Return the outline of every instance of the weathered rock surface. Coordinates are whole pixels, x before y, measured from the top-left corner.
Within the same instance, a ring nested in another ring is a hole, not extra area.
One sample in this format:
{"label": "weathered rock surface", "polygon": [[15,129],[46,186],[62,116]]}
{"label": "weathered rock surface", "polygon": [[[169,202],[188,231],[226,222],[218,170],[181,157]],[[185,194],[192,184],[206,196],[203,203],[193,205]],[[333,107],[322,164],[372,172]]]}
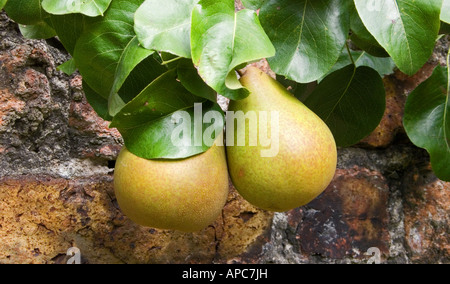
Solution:
{"label": "weathered rock surface", "polygon": [[154,229],[138,226],[121,213],[115,200],[111,175],[74,179],[52,178],[48,176],[31,176],[0,179],[0,205],[2,209],[0,220],[0,263],[65,263],[68,258],[66,253],[69,248],[76,247],[80,249],[83,263],[207,263],[218,262],[225,263],[234,258],[249,255],[255,258],[262,252],[254,247],[270,228],[272,214],[257,209],[247,203],[231,187],[229,201],[224,209],[223,214],[214,224],[197,233],[184,233],[175,231]]}
{"label": "weathered rock surface", "polygon": [[410,181],[404,189],[405,201],[404,205],[405,223],[405,234],[406,246],[408,250],[408,255],[412,262],[419,263],[449,263],[450,257],[450,183],[441,181],[435,178],[428,164],[424,163],[423,165],[418,165],[411,169],[407,176]]}
{"label": "weathered rock surface", "polygon": [[[434,66],[443,63],[449,45],[447,37],[441,40],[428,64],[416,76],[409,77],[397,71],[384,79],[387,95],[387,110],[379,127],[369,136],[353,147],[339,150],[338,170],[333,181],[323,194],[306,206],[283,213],[274,214],[254,207],[241,198],[232,185],[227,203],[220,218],[212,225],[200,232],[186,233],[142,227],[135,224],[122,214],[116,202],[113,189],[114,162],[123,144],[120,134],[97,116],[85,99],[79,74],[68,76],[57,70],[57,66],[69,58],[56,41],[28,40],[21,37],[15,24],[2,12],[0,16],[0,263],[66,263],[69,258],[66,253],[70,247],[80,248],[83,263],[367,263],[371,256],[366,253],[371,247],[380,251],[380,261],[384,263],[450,263],[450,184],[437,179],[431,171],[428,154],[412,145],[405,135],[402,124],[403,109],[407,96],[416,86],[430,75]],[[226,109],[227,99],[220,105]],[[267,64],[261,62],[260,66],[267,69]]]}
{"label": "weathered rock surface", "polygon": [[15,24],[13,24],[2,11],[0,15],[0,95],[0,176],[35,173],[40,174],[45,173],[58,176],[83,176],[95,173],[106,173],[111,170],[104,166],[110,161],[114,160],[120,150],[122,143],[120,135],[116,130],[108,128],[108,124],[97,116],[85,99],[81,86],[81,77],[77,75],[70,77],[57,70],[57,66],[69,59],[67,54],[43,40],[27,40],[21,37]]}

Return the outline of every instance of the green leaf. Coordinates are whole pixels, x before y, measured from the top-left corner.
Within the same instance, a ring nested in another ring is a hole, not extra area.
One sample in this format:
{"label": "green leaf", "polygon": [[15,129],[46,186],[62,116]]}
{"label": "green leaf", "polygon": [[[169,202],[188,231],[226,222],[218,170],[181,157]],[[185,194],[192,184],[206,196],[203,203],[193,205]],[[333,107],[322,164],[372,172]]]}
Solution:
{"label": "green leaf", "polygon": [[317,81],[312,82],[308,83],[298,83],[295,81],[293,81],[281,76],[277,76],[277,81],[287,88],[287,90],[291,93],[298,99],[303,102],[304,102],[317,86]]}
{"label": "green leaf", "polygon": [[437,177],[446,181],[450,181],[450,103],[449,99],[450,95],[450,74],[447,68],[437,66],[432,76],[416,88],[408,97],[405,108],[404,120],[404,124],[407,134],[413,143],[417,146],[426,149],[430,155],[432,167]]}
{"label": "green leaf", "polygon": [[92,19],[84,15],[80,14],[71,14],[67,15],[51,15],[47,20],[49,23],[55,30],[57,34],[60,41],[68,52],[72,55],[74,54],[75,47],[78,40],[81,35],[84,31],[85,27]]}
{"label": "green leaf", "polygon": [[443,0],[443,1],[440,18],[442,21],[448,23],[446,24],[450,24],[450,0]]}
{"label": "green leaf", "polygon": [[190,29],[192,9],[199,0],[186,0],[182,1],[174,0],[165,0],[162,6],[160,0],[146,0],[136,12],[135,17],[135,30],[141,44],[148,49],[167,52],[187,58],[191,58],[190,37]]}
{"label": "green leaf", "polygon": [[0,10],[1,8],[2,10],[5,5],[7,1],[8,0],[0,0]]}
{"label": "green leaf", "polygon": [[[177,79],[177,73],[176,69],[172,69],[155,80],[136,97],[121,110],[114,118],[110,126],[118,128],[124,137],[127,148],[135,154],[143,158],[150,159],[158,159],[162,158],[171,159],[180,159],[204,152],[211,146],[203,140],[202,136],[204,132],[197,129],[186,134],[182,137],[188,141],[197,141],[197,143],[186,143],[186,145],[175,145],[172,142],[172,136],[177,127],[179,127],[178,123],[174,123],[174,117],[181,114],[185,111],[190,120],[187,125],[189,129],[195,129],[193,124],[199,117],[202,121],[204,116],[194,117],[194,104],[205,102],[205,99],[196,96],[187,91]],[[217,108],[215,103],[204,104],[205,107],[204,112]],[[223,129],[223,119],[215,126],[217,130]],[[199,126],[203,129],[205,125],[202,123],[195,125]]]}
{"label": "green leaf", "polygon": [[137,96],[124,107],[114,118],[110,126],[120,129],[127,129],[136,127],[149,121],[154,120],[172,113],[181,109],[193,106],[194,103],[203,101],[205,100],[195,96],[186,90],[181,83],[177,81],[177,74],[176,69],[172,69],[156,79],[150,84]]}
{"label": "green leaf", "polygon": [[5,3],[4,9],[10,18],[16,22],[20,24],[27,25],[33,25],[38,24],[44,20],[48,15],[41,7],[41,0],[10,0]]}
{"label": "green leaf", "polygon": [[154,56],[148,56],[135,67],[128,76],[126,80],[119,91],[119,94],[125,103],[127,103],[133,99],[149,84],[163,73],[167,72],[168,69],[157,61]]}
{"label": "green leaf", "polygon": [[61,71],[70,76],[71,75],[77,70],[75,62],[76,61],[72,58],[70,59],[64,63],[58,66],[57,69]]}
{"label": "green leaf", "polygon": [[275,72],[297,82],[306,83],[314,81],[325,75],[336,62],[346,41],[349,29],[348,0],[271,0],[264,3],[260,11],[261,23],[277,50],[276,56],[268,59],[271,67]]}
{"label": "green leaf", "polygon": [[[126,147],[133,153],[138,156],[147,159],[184,159],[207,151],[213,144],[217,137],[219,137],[223,131],[224,123],[223,113],[219,105],[213,103],[208,101],[208,102],[177,111],[172,114],[144,124],[138,127],[120,132],[124,138]],[[207,116],[212,117],[212,123],[201,121]]]}
{"label": "green leaf", "polygon": [[207,84],[220,94],[231,99],[242,99],[248,96],[248,92],[239,82],[234,70],[241,65],[267,57],[272,57],[275,53],[275,49],[259,23],[259,20],[255,12],[251,10],[242,10],[236,13],[233,0],[202,0],[195,7],[192,14],[191,37],[191,44],[192,58],[194,63],[198,68],[199,74]]}
{"label": "green leaf", "polygon": [[19,30],[20,28],[21,33],[25,38],[32,39],[47,39],[56,36],[56,33],[54,29],[45,22],[43,21],[41,22],[36,23],[38,24],[30,25],[19,25]]}
{"label": "green leaf", "polygon": [[112,119],[108,112],[108,103],[107,99],[104,98],[98,94],[83,80],[83,90],[85,94],[86,98],[88,102],[93,108],[96,113],[102,118],[107,121],[111,121]]}
{"label": "green leaf", "polygon": [[365,66],[369,67],[377,71],[381,77],[392,74],[395,68],[395,64],[390,57],[376,57],[371,55],[366,52],[362,51],[351,51],[353,62],[350,58],[346,49],[341,55],[336,63],[329,72],[329,74],[333,73],[333,72],[345,67],[354,62],[356,67]]}
{"label": "green leaf", "polygon": [[179,79],[181,83],[188,91],[197,96],[202,97],[214,102],[217,100],[216,92],[205,83],[199,75],[197,69],[193,65],[191,60],[183,59],[179,61],[177,68],[178,79]]}
{"label": "green leaf", "polygon": [[438,34],[440,23],[439,18],[442,0],[380,0],[374,1],[358,0],[354,0],[358,12],[362,21],[367,29],[375,38],[382,47],[387,51],[401,71],[409,75],[413,75],[425,64],[432,54]]}
{"label": "green leaf", "polygon": [[67,14],[80,13],[92,17],[98,16],[102,16],[109,6],[113,0],[90,0],[86,1],[78,0],[42,0],[42,6],[48,13],[58,15],[63,15]]}
{"label": "green leaf", "polygon": [[380,46],[380,45],[377,41],[370,33],[366,28],[362,22],[354,5],[352,5],[350,16],[350,28],[352,32],[350,38],[353,43],[358,47],[364,51],[365,51],[371,55],[379,57],[389,57],[389,55],[384,48]]}
{"label": "green leaf", "polygon": [[356,68],[353,64],[334,72],[326,77],[315,89],[311,95],[306,99],[305,104],[320,117],[324,120],[334,135],[337,145],[341,147],[348,147],[358,142],[363,138],[370,134],[379,124],[385,111],[385,91],[382,79],[376,71],[371,68],[364,66]]}
{"label": "green leaf", "polygon": [[122,53],[115,73],[114,80],[109,96],[109,102],[108,107],[110,115],[112,116],[116,115],[125,104],[125,103],[119,95],[119,91],[132,71],[136,68],[136,66],[152,54],[153,54],[153,51],[146,49],[141,47],[136,37],[134,37],[129,43]]}
{"label": "green leaf", "polygon": [[[126,103],[137,95],[141,90],[162,73],[168,70],[163,67],[150,56],[143,61],[141,60],[151,52],[146,51],[142,48],[138,48],[132,44],[136,37],[133,26],[134,13],[143,0],[115,0],[106,12],[104,17],[100,17],[94,18],[84,25],[84,31],[78,40],[75,47],[74,56],[78,68],[83,78],[96,93],[107,99],[109,99],[112,88],[120,85],[133,65],[139,64],[127,78],[119,92],[124,102]],[[130,58],[129,51],[130,46],[134,46],[133,50],[139,53],[131,62],[124,62],[123,58]],[[116,79],[117,70],[124,70],[119,71],[121,78]],[[124,68],[120,67],[121,63],[126,64]]]}
{"label": "green leaf", "polygon": [[441,22],[441,26],[440,29],[439,34],[450,34],[450,24],[443,22]]}
{"label": "green leaf", "polygon": [[441,22],[441,29],[439,30],[439,34],[450,34],[450,24],[444,23],[446,22]]}

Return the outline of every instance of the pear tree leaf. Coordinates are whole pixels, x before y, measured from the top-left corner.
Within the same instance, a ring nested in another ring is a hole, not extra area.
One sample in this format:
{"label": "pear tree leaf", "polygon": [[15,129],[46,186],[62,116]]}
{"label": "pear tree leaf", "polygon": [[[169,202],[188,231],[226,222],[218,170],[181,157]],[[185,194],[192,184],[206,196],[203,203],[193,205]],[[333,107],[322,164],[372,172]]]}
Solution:
{"label": "pear tree leaf", "polygon": [[48,18],[46,20],[55,30],[58,36],[58,38],[63,45],[67,52],[73,56],[75,48],[76,43],[84,31],[85,27],[89,25],[89,22],[94,19],[81,14],[69,14],[67,15],[52,15]]}
{"label": "pear tree leaf", "polygon": [[135,30],[141,44],[148,49],[167,52],[187,58],[191,57],[190,39],[191,19],[192,9],[199,0],[186,0],[182,1],[174,0],[168,0],[164,1],[164,5],[161,5],[161,1],[157,0],[146,0],[139,8],[136,12],[135,17]]}
{"label": "pear tree leaf", "polygon": [[268,58],[269,64],[275,73],[300,83],[308,83],[316,80],[324,76],[336,62],[346,41],[349,29],[348,0],[270,0],[263,3],[260,12],[261,23],[275,47],[277,52],[275,57]]}
{"label": "pear tree leaf", "polygon": [[440,35],[443,34],[450,34],[450,23],[442,22],[441,21],[441,25],[439,33]]}
{"label": "pear tree leaf", "polygon": [[389,55],[384,48],[383,48],[366,28],[361,20],[357,11],[353,3],[352,8],[350,14],[350,24],[351,34],[350,39],[356,46],[365,51],[371,55],[379,57],[389,57]]}
{"label": "pear tree leaf", "polygon": [[46,12],[42,7],[41,2],[43,0],[10,0],[5,3],[4,9],[10,18],[16,22],[23,25],[34,25],[38,24],[44,20],[45,18],[49,16]]}
{"label": "pear tree leaf", "polygon": [[425,64],[432,54],[438,34],[440,23],[439,17],[441,10],[442,0],[417,0],[413,1],[405,0],[379,0],[375,1],[359,0],[354,0],[359,15],[366,28],[374,37],[377,41],[388,53],[401,71],[409,75],[413,75]]}
{"label": "pear tree leaf", "polygon": [[50,14],[59,15],[71,14],[76,13],[80,13],[90,17],[103,16],[105,12],[113,0],[90,0],[86,1],[78,0],[41,0],[43,8]]}
{"label": "pear tree leaf", "polygon": [[[136,36],[134,32],[134,13],[141,4],[143,0],[114,0],[104,16],[91,19],[84,25],[83,31],[76,43],[74,53],[75,62],[83,78],[96,93],[108,100],[114,86],[114,91],[121,86],[119,94],[124,102],[126,103],[133,98],[154,79],[167,70],[162,66],[150,55],[152,51],[147,51],[135,45]],[[138,55],[134,58],[129,53],[131,48]],[[116,108],[114,106],[111,113],[115,113]],[[130,62],[123,60],[131,58]],[[122,79],[127,78],[124,83]],[[131,73],[128,72],[132,69]]]}
{"label": "pear tree leaf", "polygon": [[434,71],[431,77],[420,85],[409,95],[405,106],[404,123],[406,132],[411,141],[418,147],[426,149],[430,155],[431,163],[434,172],[440,180],[450,181],[450,86],[450,74],[447,68],[438,66]]}
{"label": "pear tree leaf", "polygon": [[83,90],[85,94],[87,100],[97,114],[103,119],[107,121],[112,121],[113,118],[109,115],[108,108],[108,100],[95,92],[83,79]]}
{"label": "pear tree leaf", "polygon": [[343,147],[347,147],[355,144],[368,135],[378,126],[384,114],[386,105],[385,96],[385,91],[382,79],[376,71],[369,67],[364,66],[356,67],[353,64],[338,70],[327,76],[314,90],[307,98],[304,103],[321,118],[328,125],[334,136],[338,146]]}
{"label": "pear tree leaf", "polygon": [[123,52],[135,36],[133,28],[133,16],[141,1],[137,0],[129,1],[119,0],[114,2],[103,18],[99,17],[84,26],[84,30],[76,43],[74,53],[74,57],[83,78],[95,92],[108,100],[110,91],[114,81],[116,70]]}
{"label": "pear tree leaf", "polygon": [[[224,122],[223,112],[218,104],[208,101],[203,103],[199,103],[191,107],[178,110],[171,114],[146,123],[134,128],[123,130],[121,132],[128,150],[138,156],[147,159],[182,159],[203,153],[209,149],[223,132]],[[204,120],[201,118],[209,118]]]}
{"label": "pear tree leaf", "polygon": [[191,93],[197,96],[202,97],[214,102],[218,99],[215,91],[205,83],[199,75],[196,69],[191,60],[185,59],[181,59],[177,66],[177,70],[178,78],[183,86]]}
{"label": "pear tree leaf", "polygon": [[291,93],[298,99],[303,102],[306,100],[309,95],[310,95],[317,85],[317,81],[312,82],[308,83],[299,83],[295,81],[290,80],[282,76],[278,76],[277,75],[276,80],[284,86]]}
{"label": "pear tree leaf", "polygon": [[138,95],[117,113],[110,126],[120,129],[126,129],[135,127],[144,123],[150,120],[154,120],[162,116],[165,116],[180,109],[193,106],[197,102],[202,102],[206,100],[198,97],[197,97],[186,90],[180,82],[178,82],[176,69],[172,69],[163,74],[152,82]]}
{"label": "pear tree leaf", "polygon": [[233,0],[202,0],[193,8],[191,30],[191,52],[194,65],[198,67],[198,71],[203,80],[218,93],[231,99],[242,99],[248,96],[248,92],[240,83],[234,70],[237,68],[250,62],[275,55],[275,49],[261,26],[255,11],[246,9],[236,12]]}
{"label": "pear tree leaf", "polygon": [[373,69],[378,72],[381,77],[392,74],[396,66],[392,59],[389,57],[379,57],[373,56],[364,51],[350,51],[353,60],[349,58],[349,54],[346,49],[344,52],[342,52],[337,62],[332,68],[327,75],[332,73],[353,63],[355,63],[356,67],[365,66],[369,67]]}
{"label": "pear tree leaf", "polygon": [[[126,147],[134,154],[147,159],[181,159],[204,152],[212,145],[202,136],[223,131],[223,113],[215,113],[214,122],[209,120],[215,130],[204,134],[208,124],[203,123],[204,113],[216,109],[217,104],[210,102],[203,98],[194,95],[184,88],[177,78],[177,72],[175,68],[163,74],[150,84],[115,116],[110,126],[118,128],[124,138]],[[184,129],[185,133],[176,133],[177,129]],[[178,118],[183,119],[182,124]],[[174,138],[180,142],[175,143]],[[203,106],[199,112],[199,106]],[[180,134],[183,134],[180,141]]]}
{"label": "pear tree leaf", "polygon": [[75,61],[73,58],[69,59],[69,60],[62,64],[57,67],[58,70],[61,71],[70,76],[71,75],[76,72],[77,68],[76,67]]}
{"label": "pear tree leaf", "polygon": [[1,8],[2,10],[5,5],[7,1],[8,0],[0,0],[0,10]]}
{"label": "pear tree leaf", "polygon": [[[158,77],[164,73],[169,69],[162,65],[156,60],[154,56],[148,56],[135,66],[131,71],[119,91],[119,95],[126,104],[133,99],[137,95],[149,84]],[[121,70],[127,70],[126,68]],[[137,58],[132,59],[136,60]]]}
{"label": "pear tree leaf", "polygon": [[119,95],[119,91],[122,87],[128,77],[135,67],[145,59],[151,55],[153,51],[141,47],[137,38],[138,37],[134,37],[129,43],[122,53],[117,66],[116,72],[114,77],[114,81],[109,95],[109,100],[108,107],[110,115],[112,116],[116,115],[125,104],[123,100]]}
{"label": "pear tree leaf", "polygon": [[441,20],[442,21],[448,24],[450,24],[450,0],[443,0],[443,1],[440,18]]}
{"label": "pear tree leaf", "polygon": [[42,21],[32,25],[19,25],[19,28],[21,33],[25,38],[32,39],[47,39],[56,36],[56,33],[54,29],[44,21]]}

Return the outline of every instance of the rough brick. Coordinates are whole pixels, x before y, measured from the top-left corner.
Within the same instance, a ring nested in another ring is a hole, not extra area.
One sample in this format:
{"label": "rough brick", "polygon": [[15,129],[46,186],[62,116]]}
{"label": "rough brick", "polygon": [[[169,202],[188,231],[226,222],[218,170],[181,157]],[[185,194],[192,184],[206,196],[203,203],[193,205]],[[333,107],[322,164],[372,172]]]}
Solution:
{"label": "rough brick", "polygon": [[[0,176],[23,174],[46,174],[67,176],[71,173],[84,176],[100,171],[100,166],[105,168],[104,172],[108,171],[108,161],[115,160],[123,144],[122,138],[116,129],[108,129],[108,123],[97,116],[85,99],[82,87],[82,78],[78,75],[68,76],[57,70],[57,66],[69,59],[67,53],[50,45],[44,40],[25,40],[18,32],[17,25],[9,20],[3,12],[0,12],[0,31],[2,35],[0,47],[0,154]],[[80,160],[83,166],[75,166]]]}
{"label": "rough brick", "polygon": [[[73,100],[70,105],[68,126],[70,127],[71,138],[74,143],[72,145],[72,155],[81,158],[93,158],[100,157],[109,160],[115,160],[119,153],[123,145],[123,141],[121,135],[117,129],[109,128],[109,123],[98,116],[82,94],[77,100]],[[71,85],[74,90],[77,91],[79,87],[73,84],[75,82],[80,82],[76,76],[76,80],[72,80]]]}
{"label": "rough brick", "polygon": [[[354,147],[339,149],[338,171],[332,183],[321,196],[306,206],[283,213],[275,214],[250,206],[231,185],[229,198],[221,216],[211,226],[200,232],[190,234],[137,226],[121,213],[114,196],[113,185],[113,163],[123,143],[120,134],[97,116],[84,98],[81,75],[68,76],[57,70],[57,66],[70,58],[55,40],[27,40],[20,36],[16,24],[9,20],[4,12],[0,12],[0,263],[67,263],[66,250],[74,245],[80,248],[83,263],[361,263],[365,263],[368,257],[363,254],[370,247],[380,248],[383,262],[396,263],[450,263],[449,214],[449,184],[439,180],[431,173],[427,152],[413,146],[405,135],[401,124],[404,104],[407,96],[416,86],[430,75],[435,64],[445,65],[450,37],[441,38],[430,61],[414,76],[407,76],[398,71],[384,79],[387,95],[387,109],[381,124],[370,136]],[[254,64],[274,77],[267,62],[263,60]],[[220,96],[221,105],[225,111],[229,100]]]}
{"label": "rough brick", "polygon": [[229,263],[258,263],[263,252],[262,247],[270,241],[270,232],[273,215],[274,213],[259,209],[246,202],[238,193],[231,184],[231,188],[227,203],[224,208],[222,216],[223,220],[223,231],[220,235],[220,242],[217,248],[217,254],[222,261],[226,260]]}
{"label": "rough brick", "polygon": [[333,181],[323,194],[306,206],[291,211],[287,213],[290,227],[295,228],[295,236],[298,253],[309,256],[319,255],[326,258],[341,259],[348,257],[357,258],[365,258],[364,254],[370,247],[377,247],[384,255],[388,254],[389,233],[388,228],[389,221],[388,206],[389,190],[385,179],[380,173],[361,168],[339,169]]}
{"label": "rough brick", "polygon": [[419,167],[414,167],[405,179],[404,185],[405,203],[404,211],[405,217],[405,235],[406,243],[411,261],[417,263],[450,263],[450,183],[439,180],[435,177],[430,168],[426,162]]}
{"label": "rough brick", "polygon": [[197,233],[184,233],[176,231],[162,230],[138,226],[121,213],[114,196],[112,176],[98,176],[80,179],[58,179],[42,176],[0,179],[0,240],[0,263],[64,263],[67,259],[66,253],[69,248],[75,246],[81,250],[83,263],[200,263],[225,262],[229,260],[240,261],[251,258],[257,259],[258,253],[252,252],[252,245],[270,228],[271,214],[255,208],[240,198],[232,187],[229,201],[221,217],[212,225]]}
{"label": "rough brick", "polygon": [[4,88],[6,89],[0,89],[0,129],[5,127],[4,126],[8,124],[8,119],[10,114],[16,112],[21,112],[25,106],[25,102],[21,100],[16,99],[14,95],[10,93],[9,89]]}

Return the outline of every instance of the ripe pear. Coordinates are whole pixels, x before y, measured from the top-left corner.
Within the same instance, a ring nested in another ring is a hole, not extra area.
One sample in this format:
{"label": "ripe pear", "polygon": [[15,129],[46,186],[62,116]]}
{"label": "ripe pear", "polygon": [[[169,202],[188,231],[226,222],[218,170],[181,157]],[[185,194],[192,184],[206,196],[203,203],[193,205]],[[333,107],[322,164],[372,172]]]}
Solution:
{"label": "ripe pear", "polygon": [[[282,212],[305,205],[322,193],[330,183],[335,174],[337,162],[337,149],[333,135],[326,124],[313,112],[297,99],[275,80],[256,67],[249,67],[240,80],[243,86],[249,90],[250,94],[246,99],[230,102],[229,111],[235,112],[242,111],[245,115],[255,111],[258,122],[258,145],[249,146],[249,127],[253,124],[246,119],[245,128],[236,126],[232,130],[236,141],[230,145],[229,134],[227,132],[227,155],[229,171],[233,183],[240,194],[252,204],[260,208],[271,211]],[[260,154],[269,146],[261,144],[261,127],[268,127],[267,134],[272,142],[278,144],[271,147],[278,147],[278,152],[272,156]],[[270,118],[261,121],[263,112],[269,117],[279,116],[275,125]],[[236,140],[245,136],[246,144],[238,146]],[[230,125],[227,119],[227,131],[230,131]]]}
{"label": "ripe pear", "polygon": [[[226,161],[225,147],[214,144],[209,150],[204,153],[182,160],[149,160],[138,157],[124,147],[119,155],[116,164],[114,176],[114,185],[116,197],[120,208],[124,214],[136,223],[144,226],[162,229],[170,229],[188,232],[193,232],[201,230],[214,222],[221,213],[226,202],[229,190],[229,178]],[[222,135],[217,139],[224,139]]]}

